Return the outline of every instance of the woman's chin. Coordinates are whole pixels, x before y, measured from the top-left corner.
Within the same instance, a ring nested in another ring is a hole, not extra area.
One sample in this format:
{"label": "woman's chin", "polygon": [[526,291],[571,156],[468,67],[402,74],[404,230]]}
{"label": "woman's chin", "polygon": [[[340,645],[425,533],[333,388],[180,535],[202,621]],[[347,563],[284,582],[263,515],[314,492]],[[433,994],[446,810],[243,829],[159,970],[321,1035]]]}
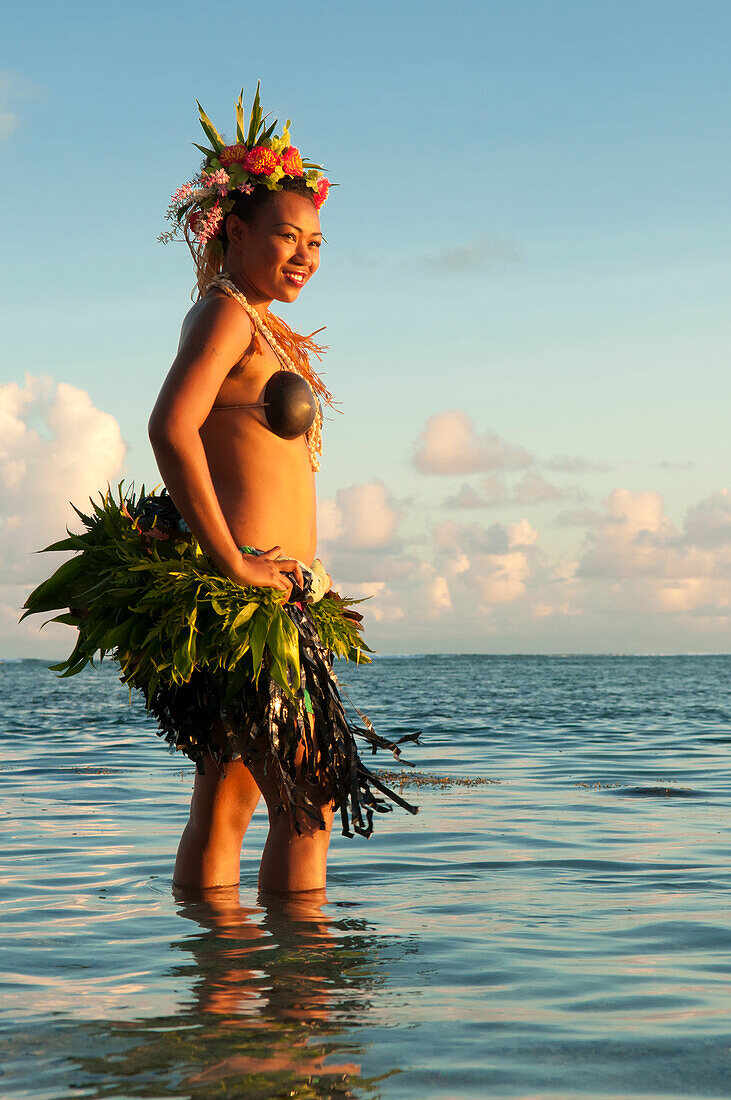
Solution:
{"label": "woman's chin", "polygon": [[287,286],[280,289],[278,289],[274,296],[276,300],[287,303],[292,303],[297,299],[303,288],[294,286]]}

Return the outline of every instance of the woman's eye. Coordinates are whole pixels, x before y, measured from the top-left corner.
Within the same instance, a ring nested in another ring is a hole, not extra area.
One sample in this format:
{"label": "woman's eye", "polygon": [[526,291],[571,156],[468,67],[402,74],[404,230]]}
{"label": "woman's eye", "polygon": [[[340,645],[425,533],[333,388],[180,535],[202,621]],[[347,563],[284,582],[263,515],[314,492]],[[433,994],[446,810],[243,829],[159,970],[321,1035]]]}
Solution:
{"label": "woman's eye", "polygon": [[290,233],[284,233],[286,234],[281,235],[286,239],[296,240],[296,238],[294,234]]}
{"label": "woman's eye", "polygon": [[312,244],[310,245],[318,249],[322,246],[320,241],[314,241],[310,243]]}

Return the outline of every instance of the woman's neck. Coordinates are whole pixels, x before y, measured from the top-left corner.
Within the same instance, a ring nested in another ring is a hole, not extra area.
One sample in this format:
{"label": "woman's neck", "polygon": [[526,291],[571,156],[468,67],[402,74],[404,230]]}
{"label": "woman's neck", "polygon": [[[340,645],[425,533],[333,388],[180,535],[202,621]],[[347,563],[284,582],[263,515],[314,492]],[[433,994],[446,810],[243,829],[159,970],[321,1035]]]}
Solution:
{"label": "woman's neck", "polygon": [[241,293],[243,293],[249,303],[264,320],[267,316],[273,299],[263,297],[241,272],[235,270],[227,269],[222,274],[229,278]]}

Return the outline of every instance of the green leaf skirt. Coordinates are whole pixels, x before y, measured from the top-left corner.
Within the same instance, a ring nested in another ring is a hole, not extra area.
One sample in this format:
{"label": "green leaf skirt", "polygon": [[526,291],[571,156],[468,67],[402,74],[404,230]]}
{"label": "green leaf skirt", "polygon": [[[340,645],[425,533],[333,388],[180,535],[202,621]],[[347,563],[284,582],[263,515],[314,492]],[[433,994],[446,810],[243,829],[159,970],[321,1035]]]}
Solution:
{"label": "green leaf skirt", "polygon": [[361,616],[352,609],[358,601],[330,592],[315,604],[306,603],[306,591],[286,594],[271,588],[243,587],[221,575],[186,528],[166,491],[138,496],[120,484],[116,500],[108,490],[86,515],[76,509],[85,529],[48,547],[47,551],[76,551],[26,599],[24,615],[58,612],[51,620],[77,627],[76,645],[67,659],[51,668],[68,677],[108,655],[119,666],[122,682],[141,692],[147,711],[157,719],[158,735],[195,762],[198,772],[241,758],[246,763],[260,762],[277,787],[279,811],[288,813],[295,828],[301,832],[302,814],[324,829],[325,823],[311,788],[331,799],[341,814],[343,835],[371,835],[374,812],[388,812],[395,803],[413,814],[418,811],[375,776],[359,758],[356,735],[375,753],[381,747],[399,757],[402,742],[419,740],[418,732],[392,741],[377,734],[368,718],[351,705],[346,712],[334,669],[334,657],[367,664],[371,650],[362,638]]}

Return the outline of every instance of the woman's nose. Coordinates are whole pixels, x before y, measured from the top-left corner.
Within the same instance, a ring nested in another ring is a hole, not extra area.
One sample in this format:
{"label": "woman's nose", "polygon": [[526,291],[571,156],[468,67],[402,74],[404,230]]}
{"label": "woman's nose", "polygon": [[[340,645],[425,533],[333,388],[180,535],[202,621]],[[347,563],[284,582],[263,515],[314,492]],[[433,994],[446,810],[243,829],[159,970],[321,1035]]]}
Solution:
{"label": "woman's nose", "polygon": [[308,250],[305,242],[299,241],[292,258],[297,262],[305,265],[309,264],[310,258]]}

